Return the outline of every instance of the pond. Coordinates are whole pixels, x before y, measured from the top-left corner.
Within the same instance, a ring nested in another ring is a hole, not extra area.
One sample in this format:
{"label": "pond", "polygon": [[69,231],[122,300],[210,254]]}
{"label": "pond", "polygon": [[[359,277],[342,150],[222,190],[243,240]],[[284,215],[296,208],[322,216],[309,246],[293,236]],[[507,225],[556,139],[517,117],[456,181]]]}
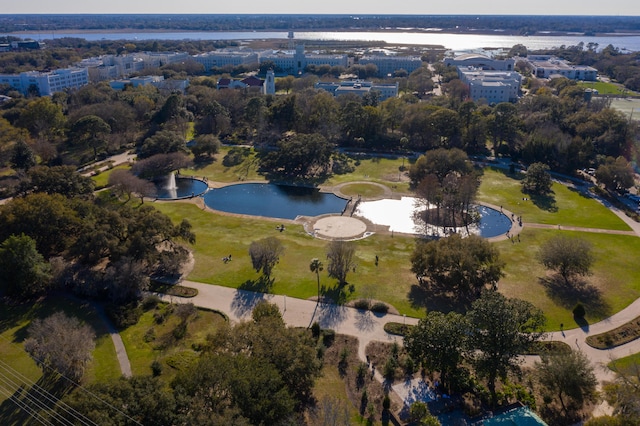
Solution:
{"label": "pond", "polygon": [[[207,191],[204,195],[205,204],[215,210],[232,213],[292,220],[299,216],[313,217],[328,214],[340,214],[345,208],[348,201],[331,193],[320,192],[317,188],[302,187],[264,183],[248,183],[231,185]],[[385,199],[361,202],[354,216],[360,216],[376,224],[388,226],[391,231],[413,234],[422,233],[421,227],[414,222],[413,217],[417,199],[413,197],[403,197],[399,199]],[[481,216],[480,224],[470,227],[470,231],[486,238],[497,236],[506,233],[511,227],[511,220],[500,212],[485,206],[475,206]],[[440,232],[435,228],[428,233]]]}
{"label": "pond", "polygon": [[331,193],[320,192],[318,188],[302,187],[262,183],[248,183],[231,185],[221,188],[209,190],[204,196],[205,204],[212,209],[232,213],[294,220],[298,216],[308,216],[312,217],[332,213],[342,213],[348,201]]}
{"label": "pond", "polygon": [[[403,197],[399,199],[385,199],[373,201],[366,201],[359,204],[356,215],[365,218],[378,225],[389,226],[390,231],[412,234],[419,234],[423,232],[423,226],[414,220],[414,213],[417,208],[417,199],[413,197]],[[480,205],[475,207],[481,217],[479,224],[470,227],[470,231],[486,238],[494,237],[506,233],[511,227],[511,221],[507,216],[494,209]],[[434,226],[426,232],[430,234],[440,234],[442,229]],[[462,228],[457,232],[465,232]]]}
{"label": "pond", "polygon": [[187,177],[176,177],[173,174],[163,180],[156,182],[156,197],[159,199],[173,199],[188,198],[194,196],[199,196],[207,191],[208,187],[207,183],[201,180]]}

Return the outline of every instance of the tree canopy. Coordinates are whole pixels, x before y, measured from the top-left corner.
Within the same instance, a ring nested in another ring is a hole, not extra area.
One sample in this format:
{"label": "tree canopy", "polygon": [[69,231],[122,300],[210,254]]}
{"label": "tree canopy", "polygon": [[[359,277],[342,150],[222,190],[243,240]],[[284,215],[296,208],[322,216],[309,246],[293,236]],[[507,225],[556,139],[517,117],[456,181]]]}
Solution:
{"label": "tree canopy", "polygon": [[89,325],[83,324],[75,317],[68,317],[62,312],[58,312],[46,318],[33,320],[28,329],[28,337],[24,343],[25,349],[43,369],[46,374],[51,374],[50,369],[74,381],[78,381],[83,375],[88,362],[92,359],[92,353],[95,346],[95,333]]}
{"label": "tree canopy", "polygon": [[497,404],[496,379],[505,377],[509,371],[517,368],[519,363],[519,356],[530,351],[531,345],[541,339],[543,335],[542,330],[546,321],[543,312],[528,302],[518,299],[509,299],[495,291],[485,291],[480,298],[473,302],[471,309],[466,315],[469,326],[467,337],[470,347],[474,349],[472,356],[472,362],[478,375],[487,379],[489,389],[493,404]]}
{"label": "tree canopy", "polygon": [[487,286],[495,286],[503,273],[504,261],[500,259],[498,250],[486,240],[476,235],[471,235],[465,238],[456,233],[448,237],[435,240],[419,240],[411,256],[412,270],[416,275],[421,286],[436,292],[448,294],[465,299],[470,299]]}
{"label": "tree canopy", "polygon": [[594,262],[594,258],[591,247],[588,241],[580,238],[573,238],[562,236],[556,236],[549,239],[541,245],[538,253],[538,257],[541,263],[547,268],[556,271],[564,280],[568,284],[570,279],[574,276],[579,275],[583,276],[589,274],[591,266]]}

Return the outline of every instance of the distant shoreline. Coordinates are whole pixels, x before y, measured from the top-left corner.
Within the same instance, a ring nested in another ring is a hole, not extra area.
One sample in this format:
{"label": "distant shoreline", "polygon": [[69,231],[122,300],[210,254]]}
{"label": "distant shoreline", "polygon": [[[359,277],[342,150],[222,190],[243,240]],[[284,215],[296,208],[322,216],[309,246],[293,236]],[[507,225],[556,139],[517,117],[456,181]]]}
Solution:
{"label": "distant shoreline", "polygon": [[[565,36],[578,37],[590,36],[595,37],[609,36],[614,37],[625,37],[640,36],[640,31],[608,32],[598,32],[590,34],[582,32],[554,31],[540,31],[530,34],[522,34],[517,31],[500,29],[496,30],[459,28],[461,29],[445,28],[347,28],[325,28],[321,29],[296,29],[293,33],[312,33],[335,32],[341,33],[364,32],[398,33],[433,34],[453,34],[486,35],[524,36],[547,37],[561,37]],[[246,29],[228,30],[217,30],[169,29],[157,28],[149,29],[129,28],[95,29],[59,28],[51,31],[45,31],[25,30],[24,32],[31,34],[36,32],[44,35],[48,34],[65,33],[88,34],[110,33],[115,34],[140,33],[148,34],[165,33],[201,33],[205,32],[212,33],[247,33],[252,31]],[[256,29],[252,32],[269,33],[288,32],[287,30],[265,29]],[[19,37],[23,32],[14,32],[0,33],[2,34]]]}

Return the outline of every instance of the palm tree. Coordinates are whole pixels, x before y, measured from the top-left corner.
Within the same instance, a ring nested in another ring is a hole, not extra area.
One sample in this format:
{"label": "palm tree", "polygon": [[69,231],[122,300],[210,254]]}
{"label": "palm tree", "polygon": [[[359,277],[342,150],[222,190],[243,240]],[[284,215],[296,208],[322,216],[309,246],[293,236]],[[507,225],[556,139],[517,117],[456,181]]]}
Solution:
{"label": "palm tree", "polygon": [[323,270],[323,265],[321,261],[317,258],[313,258],[311,261],[310,266],[310,270],[315,273],[317,277],[318,295],[318,305],[320,302],[320,289],[319,276],[319,272]]}

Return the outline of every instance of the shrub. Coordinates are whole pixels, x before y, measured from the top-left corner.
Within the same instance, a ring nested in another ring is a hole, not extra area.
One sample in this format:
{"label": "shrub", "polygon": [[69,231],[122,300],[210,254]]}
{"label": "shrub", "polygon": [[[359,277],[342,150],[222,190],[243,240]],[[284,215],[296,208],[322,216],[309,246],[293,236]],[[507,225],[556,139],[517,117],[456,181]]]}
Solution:
{"label": "shrub", "polygon": [[321,329],[319,324],[317,321],[313,323],[311,327],[312,334],[315,339],[317,339],[319,338]]}
{"label": "shrub", "polygon": [[371,307],[371,311],[375,312],[380,313],[386,314],[388,312],[389,308],[385,303],[381,302],[375,302]]}
{"label": "shrub", "polygon": [[388,394],[385,394],[382,404],[383,409],[384,411],[388,411],[390,409],[391,403],[390,398]]}
{"label": "shrub", "polygon": [[330,329],[326,330],[322,330],[323,339],[323,345],[326,347],[330,347],[333,343],[335,339],[335,331]]}
{"label": "shrub", "polygon": [[395,378],[397,363],[397,361],[392,357],[391,357],[387,359],[383,368],[383,376],[389,381],[393,381]]}
{"label": "shrub", "polygon": [[363,310],[368,310],[370,307],[370,301],[367,299],[359,299],[354,302],[354,306],[356,309]]}
{"label": "shrub", "polygon": [[156,339],[156,335],[154,327],[150,327],[145,333],[143,338],[146,343],[148,343],[153,341]]}
{"label": "shrub", "polygon": [[410,357],[407,357],[404,364],[404,370],[406,375],[409,376],[413,375],[415,372],[415,364],[414,360]]}
{"label": "shrub", "polygon": [[137,323],[144,312],[137,301],[136,301],[123,305],[108,304],[106,308],[106,312],[108,316],[117,328],[124,329]]}
{"label": "shrub", "polygon": [[155,377],[160,376],[162,373],[162,365],[158,360],[154,360],[151,364],[152,375]]}
{"label": "shrub", "polygon": [[142,304],[142,308],[144,311],[148,311],[152,309],[155,309],[157,306],[161,301],[161,299],[156,295],[148,295],[143,299]]}
{"label": "shrub", "polygon": [[181,322],[176,326],[172,332],[173,337],[177,340],[183,339],[186,336],[187,332],[187,324],[183,322]]}
{"label": "shrub", "polygon": [[577,303],[572,312],[573,312],[574,317],[579,319],[584,318],[585,314],[586,316],[586,311],[582,303]]}
{"label": "shrub", "polygon": [[366,364],[361,362],[358,366],[356,373],[356,385],[359,390],[364,384],[365,378],[367,371],[367,366]]}
{"label": "shrub", "polygon": [[388,333],[395,335],[406,336],[413,326],[399,323],[395,322],[389,322],[384,324],[384,330]]}

